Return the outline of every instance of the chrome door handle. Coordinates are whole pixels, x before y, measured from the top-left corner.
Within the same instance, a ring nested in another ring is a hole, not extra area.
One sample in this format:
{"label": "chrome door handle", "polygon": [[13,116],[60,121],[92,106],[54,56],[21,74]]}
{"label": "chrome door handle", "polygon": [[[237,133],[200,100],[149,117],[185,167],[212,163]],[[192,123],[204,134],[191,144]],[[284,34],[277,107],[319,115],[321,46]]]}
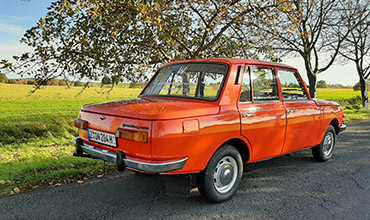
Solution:
{"label": "chrome door handle", "polygon": [[254,113],[244,113],[242,114],[243,118],[252,117],[256,116],[256,114]]}
{"label": "chrome door handle", "polygon": [[294,109],[287,109],[287,111],[286,109],[287,113],[293,113],[297,111]]}

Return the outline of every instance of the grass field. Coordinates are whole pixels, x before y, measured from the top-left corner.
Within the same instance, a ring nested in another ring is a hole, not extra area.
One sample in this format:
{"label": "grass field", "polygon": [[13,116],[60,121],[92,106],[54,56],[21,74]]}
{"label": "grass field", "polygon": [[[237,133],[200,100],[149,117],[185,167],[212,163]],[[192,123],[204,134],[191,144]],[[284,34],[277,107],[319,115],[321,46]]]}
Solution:
{"label": "grass field", "polygon": [[[27,96],[32,86],[22,85],[0,84],[0,196],[8,195],[19,191],[25,191],[49,185],[57,185],[81,180],[102,174],[104,164],[100,161],[76,158],[72,156],[74,149],[72,139],[76,134],[76,129],[72,127],[71,122],[77,115],[82,105],[90,103],[103,102],[111,100],[135,98],[142,89],[130,89],[125,86],[119,86],[107,95],[97,93],[98,88],[90,88],[78,95],[83,87],[73,87],[69,89],[64,87],[50,86],[46,89],[38,91],[31,96]],[[370,114],[362,109],[360,103],[359,93],[349,89],[318,89],[318,98],[337,101],[341,103],[345,110],[347,122],[354,120],[369,118]],[[105,169],[109,171],[114,170],[114,166],[110,164]]]}

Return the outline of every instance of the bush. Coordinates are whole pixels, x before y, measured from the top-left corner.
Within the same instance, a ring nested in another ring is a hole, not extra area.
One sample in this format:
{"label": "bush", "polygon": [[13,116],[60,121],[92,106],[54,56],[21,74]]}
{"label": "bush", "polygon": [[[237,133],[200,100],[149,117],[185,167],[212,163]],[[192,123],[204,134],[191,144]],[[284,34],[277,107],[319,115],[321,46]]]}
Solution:
{"label": "bush", "polygon": [[134,82],[130,83],[129,89],[130,88],[144,88],[146,84],[144,83],[137,83]]}
{"label": "bush", "polygon": [[7,83],[10,84],[16,84],[16,80],[14,79],[9,79]]}
{"label": "bush", "polygon": [[75,86],[84,86],[84,83],[80,81],[76,81],[72,84]]}
{"label": "bush", "polygon": [[47,84],[48,85],[58,86],[59,84],[59,79],[55,78],[54,78],[50,80],[49,80]]}
{"label": "bush", "polygon": [[59,86],[66,86],[67,84],[68,83],[64,80],[59,80],[58,85]]}
{"label": "bush", "polygon": [[104,76],[101,82],[103,84],[111,84],[112,81],[111,80],[109,76]]}
{"label": "bush", "polygon": [[321,80],[317,82],[317,88],[328,88],[328,85],[325,80]]}
{"label": "bush", "polygon": [[[361,85],[359,81],[358,83],[357,83],[353,86],[353,90],[356,91],[360,91],[361,89]],[[366,87],[368,92],[370,89],[370,87],[369,82],[366,82]]]}
{"label": "bush", "polygon": [[5,74],[1,73],[0,76],[0,83],[5,83],[9,80],[8,79]]}

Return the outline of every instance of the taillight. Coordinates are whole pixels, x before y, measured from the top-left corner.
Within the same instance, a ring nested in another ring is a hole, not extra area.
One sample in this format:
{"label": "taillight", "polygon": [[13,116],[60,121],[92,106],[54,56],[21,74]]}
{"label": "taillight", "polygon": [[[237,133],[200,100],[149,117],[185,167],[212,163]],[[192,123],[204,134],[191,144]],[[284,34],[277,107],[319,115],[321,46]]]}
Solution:
{"label": "taillight", "polygon": [[80,129],[87,130],[88,126],[88,122],[84,120],[79,119],[75,119],[73,123],[74,127],[76,127]]}
{"label": "taillight", "polygon": [[148,141],[148,133],[143,131],[137,131],[125,129],[119,129],[117,130],[116,131],[116,137],[119,138],[133,141],[147,143]]}

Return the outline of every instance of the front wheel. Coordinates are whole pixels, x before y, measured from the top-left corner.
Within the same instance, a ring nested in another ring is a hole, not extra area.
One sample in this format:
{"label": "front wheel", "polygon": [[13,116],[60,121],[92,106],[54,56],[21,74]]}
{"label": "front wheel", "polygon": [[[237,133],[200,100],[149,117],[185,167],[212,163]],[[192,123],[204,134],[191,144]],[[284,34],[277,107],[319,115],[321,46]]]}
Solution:
{"label": "front wheel", "polygon": [[331,125],[329,125],[327,129],[323,139],[321,143],[318,145],[312,148],[312,153],[315,160],[320,162],[324,162],[331,158],[332,156],[335,143],[336,139],[336,133],[334,127]]}
{"label": "front wheel", "polygon": [[238,150],[234,146],[224,144],[215,153],[210,160],[205,170],[198,174],[198,188],[200,192],[208,201],[216,203],[222,202],[229,199],[233,196],[237,189],[241,181],[242,176],[243,172],[243,165],[241,156]]}

